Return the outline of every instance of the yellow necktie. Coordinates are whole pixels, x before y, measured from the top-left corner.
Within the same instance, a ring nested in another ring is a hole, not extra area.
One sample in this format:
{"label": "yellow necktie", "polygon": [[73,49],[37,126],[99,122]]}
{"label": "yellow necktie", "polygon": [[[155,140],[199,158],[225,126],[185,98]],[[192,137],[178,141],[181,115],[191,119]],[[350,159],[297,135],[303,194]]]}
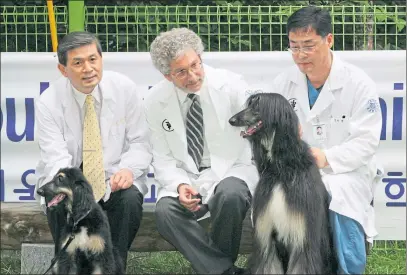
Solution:
{"label": "yellow necktie", "polygon": [[96,113],[94,106],[94,96],[88,95],[85,102],[86,110],[84,122],[83,137],[83,171],[84,175],[89,182],[91,184],[96,201],[99,201],[104,195],[106,190],[104,166],[103,163],[103,153],[101,135]]}

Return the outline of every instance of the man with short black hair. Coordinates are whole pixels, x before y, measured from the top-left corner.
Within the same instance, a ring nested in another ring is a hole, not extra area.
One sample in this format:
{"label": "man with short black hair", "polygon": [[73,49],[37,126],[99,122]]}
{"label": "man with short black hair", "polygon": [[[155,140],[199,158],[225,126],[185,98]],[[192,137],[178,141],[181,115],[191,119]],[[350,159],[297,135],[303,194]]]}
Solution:
{"label": "man with short black hair", "polygon": [[374,210],[371,204],[374,196],[373,185],[383,172],[375,155],[379,146],[382,121],[378,95],[375,84],[367,74],[355,66],[343,61],[339,56],[330,50],[333,44],[331,16],[328,11],[314,6],[310,6],[298,10],[289,17],[287,24],[287,31],[289,42],[289,50],[296,65],[276,77],[272,84],[272,91],[283,94],[290,102],[296,102],[295,110],[299,118],[303,132],[302,138],[312,146],[311,150],[321,171],[323,180],[331,197],[330,210],[330,220],[333,230],[333,238],[339,263],[338,274],[363,274],[366,264],[365,235],[370,243],[377,234],[374,221]]}
{"label": "man with short black hair", "polygon": [[[121,74],[109,71],[103,71],[102,50],[99,42],[95,35],[87,32],[72,32],[65,36],[59,43],[57,52],[59,61],[58,68],[63,76],[54,82],[50,86],[39,98],[36,103],[37,136],[41,154],[36,171],[38,179],[37,188],[50,181],[60,168],[71,167],[80,167],[94,190],[95,198],[106,212],[109,220],[113,245],[118,249],[125,267],[129,249],[139,228],[142,217],[143,196],[147,193],[146,176],[152,158],[148,135],[148,128],[142,107],[142,99],[133,81]],[[55,244],[56,254],[61,248],[60,231],[66,224],[64,207],[46,208],[48,221]],[[48,203],[41,198],[41,205]]]}

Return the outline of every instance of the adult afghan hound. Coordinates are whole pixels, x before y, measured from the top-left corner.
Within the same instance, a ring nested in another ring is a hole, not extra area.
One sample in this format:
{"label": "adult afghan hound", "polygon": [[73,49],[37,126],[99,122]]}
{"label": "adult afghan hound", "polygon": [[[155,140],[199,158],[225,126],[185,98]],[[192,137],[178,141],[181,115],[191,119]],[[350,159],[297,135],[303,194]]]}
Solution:
{"label": "adult afghan hound", "polygon": [[247,101],[247,108],[236,114],[228,121],[231,125],[246,128],[241,134],[244,138],[248,138],[252,146],[254,160],[259,173],[260,179],[253,197],[252,214],[252,220],[254,228],[253,252],[249,260],[249,269],[252,274],[330,274],[336,272],[336,260],[334,255],[328,216],[329,196],[321,178],[319,171],[309,150],[309,146],[300,138],[298,118],[288,101],[281,95],[272,93],[259,93],[249,97]]}

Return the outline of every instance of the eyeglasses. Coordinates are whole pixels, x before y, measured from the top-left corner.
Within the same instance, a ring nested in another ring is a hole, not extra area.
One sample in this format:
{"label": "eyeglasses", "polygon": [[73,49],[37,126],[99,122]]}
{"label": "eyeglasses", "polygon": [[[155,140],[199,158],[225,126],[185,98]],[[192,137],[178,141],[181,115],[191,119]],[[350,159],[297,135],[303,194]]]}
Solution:
{"label": "eyeglasses", "polygon": [[317,47],[318,46],[324,42],[324,40],[321,40],[320,42],[316,44],[311,46],[301,47],[291,47],[287,48],[288,51],[293,54],[297,54],[301,52],[301,51],[306,54],[314,53]]}
{"label": "eyeglasses", "polygon": [[189,73],[190,71],[194,73],[195,74],[199,73],[202,68],[202,61],[201,61],[193,63],[188,69],[183,69],[173,74],[172,74],[176,79],[180,80],[184,80],[188,78],[189,77]]}
{"label": "eyeglasses", "polygon": [[316,46],[310,46],[306,47],[295,47],[287,48],[287,52],[288,51],[292,54],[297,54],[301,52],[302,51],[304,53],[309,54],[314,52],[316,48]]}

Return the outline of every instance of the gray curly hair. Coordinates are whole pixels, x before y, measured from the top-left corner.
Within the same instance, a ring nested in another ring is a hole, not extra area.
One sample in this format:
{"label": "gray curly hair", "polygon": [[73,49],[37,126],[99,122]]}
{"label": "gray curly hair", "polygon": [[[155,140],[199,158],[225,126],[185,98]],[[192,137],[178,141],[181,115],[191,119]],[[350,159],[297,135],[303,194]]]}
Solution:
{"label": "gray curly hair", "polygon": [[182,55],[185,51],[191,49],[195,51],[198,55],[202,55],[204,50],[204,46],[200,37],[195,33],[193,31],[186,28],[174,28],[169,31],[160,33],[160,35],[155,38],[150,47],[150,53],[152,60],[154,66],[163,74],[170,74],[170,63],[175,59]]}

